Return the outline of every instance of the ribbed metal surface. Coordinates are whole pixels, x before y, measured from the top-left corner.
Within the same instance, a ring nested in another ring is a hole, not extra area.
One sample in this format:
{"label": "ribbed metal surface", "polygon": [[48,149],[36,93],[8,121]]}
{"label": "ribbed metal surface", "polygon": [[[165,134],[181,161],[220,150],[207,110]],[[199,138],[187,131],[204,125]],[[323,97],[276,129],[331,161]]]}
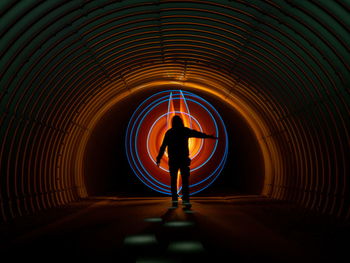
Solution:
{"label": "ribbed metal surface", "polygon": [[254,129],[263,150],[266,165],[264,194],[279,199],[293,200],[306,207],[330,214],[349,217],[349,123],[350,87],[349,60],[350,27],[349,0],[298,1],[242,1],[102,1],[15,1],[0,2],[0,24],[1,46],[0,50],[1,124],[1,174],[0,189],[2,218],[7,219],[38,210],[63,204],[86,196],[82,166],[84,146],[92,128],[100,116],[123,96],[129,96],[138,90],[161,85],[183,86],[193,90],[200,89],[225,100],[242,113]]}

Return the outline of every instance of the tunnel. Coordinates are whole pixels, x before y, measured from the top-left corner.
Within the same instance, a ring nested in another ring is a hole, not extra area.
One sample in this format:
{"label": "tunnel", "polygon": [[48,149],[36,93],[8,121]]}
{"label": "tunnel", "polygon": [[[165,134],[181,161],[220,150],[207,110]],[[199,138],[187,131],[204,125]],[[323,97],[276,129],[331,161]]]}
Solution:
{"label": "tunnel", "polygon": [[100,198],[157,198],[171,200],[165,195],[154,191],[146,186],[134,175],[125,152],[125,136],[130,118],[140,104],[158,92],[172,90],[196,94],[210,103],[220,114],[227,130],[228,138],[228,153],[226,162],[220,174],[212,184],[193,198],[217,198],[245,196],[247,201],[252,197],[294,206],[310,214],[346,222],[350,219],[349,149],[350,99],[349,48],[350,38],[349,1],[343,0],[282,0],[212,0],[208,1],[190,0],[130,0],[118,1],[96,0],[21,0],[3,0],[0,4],[1,29],[0,68],[1,131],[0,166],[0,216],[5,225],[43,213]]}

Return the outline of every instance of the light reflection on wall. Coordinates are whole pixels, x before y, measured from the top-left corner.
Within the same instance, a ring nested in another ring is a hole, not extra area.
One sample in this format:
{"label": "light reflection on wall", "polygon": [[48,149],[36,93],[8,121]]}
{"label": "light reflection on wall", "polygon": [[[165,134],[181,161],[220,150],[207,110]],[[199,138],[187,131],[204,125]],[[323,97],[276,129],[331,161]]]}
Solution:
{"label": "light reflection on wall", "polygon": [[[196,94],[187,91],[175,90],[169,90],[156,93],[141,103],[135,111],[130,120],[126,133],[126,138],[125,143],[128,160],[135,174],[144,184],[157,191],[166,194],[171,194],[170,187],[170,179],[168,167],[168,157],[166,152],[159,168],[156,165],[156,157],[166,131],[171,127],[171,120],[173,116],[178,115],[183,119],[185,126],[208,134],[212,134],[220,138],[217,140],[207,140],[195,138],[189,139],[189,148],[191,163],[190,191],[192,195],[201,191],[209,186],[217,178],[224,166],[228,154],[227,132],[222,119],[219,114],[211,104]],[[178,184],[178,191],[181,192],[181,178],[179,175]]]}

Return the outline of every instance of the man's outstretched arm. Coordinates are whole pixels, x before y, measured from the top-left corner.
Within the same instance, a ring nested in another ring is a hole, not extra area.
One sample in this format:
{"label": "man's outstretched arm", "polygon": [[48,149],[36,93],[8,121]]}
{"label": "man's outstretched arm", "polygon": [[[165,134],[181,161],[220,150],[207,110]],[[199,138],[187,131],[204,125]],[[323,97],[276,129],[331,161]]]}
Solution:
{"label": "man's outstretched arm", "polygon": [[206,134],[192,129],[189,129],[189,137],[202,138],[218,139],[218,137],[214,137],[216,136]]}
{"label": "man's outstretched arm", "polygon": [[165,151],[165,149],[167,145],[167,135],[165,135],[161,146],[159,150],[158,157],[157,155],[156,162],[158,167],[159,167],[160,161],[162,158]]}

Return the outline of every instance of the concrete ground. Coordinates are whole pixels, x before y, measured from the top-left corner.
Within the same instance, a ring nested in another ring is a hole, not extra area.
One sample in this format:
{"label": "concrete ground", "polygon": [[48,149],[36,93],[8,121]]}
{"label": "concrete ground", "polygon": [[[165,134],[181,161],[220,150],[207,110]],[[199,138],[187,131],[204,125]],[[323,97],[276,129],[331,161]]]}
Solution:
{"label": "concrete ground", "polygon": [[25,216],[0,225],[2,255],[8,254],[12,260],[18,259],[25,260],[45,261],[74,259],[81,260],[91,260],[101,262],[231,262],[259,262],[263,260],[269,262],[350,262],[349,250],[350,246],[349,224],[338,220],[306,211],[285,202],[276,201],[260,196],[222,196],[218,197],[192,197],[192,209],[184,209],[180,200],[179,207],[171,207],[170,198],[164,197],[98,197],[85,200],[61,208],[51,209],[29,216]]}

